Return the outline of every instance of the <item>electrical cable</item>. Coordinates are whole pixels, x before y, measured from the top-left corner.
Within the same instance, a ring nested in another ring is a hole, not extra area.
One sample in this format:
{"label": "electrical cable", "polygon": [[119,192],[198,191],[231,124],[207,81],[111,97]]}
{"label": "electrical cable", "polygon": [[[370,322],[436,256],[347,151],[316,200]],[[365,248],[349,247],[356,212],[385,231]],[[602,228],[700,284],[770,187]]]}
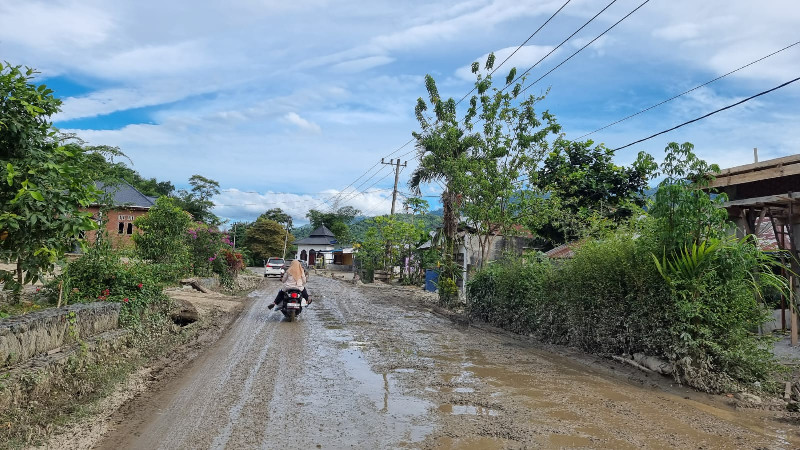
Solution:
{"label": "electrical cable", "polygon": [[[572,1],[568,0],[554,13],[521,44],[490,73],[493,74],[527,43],[545,26]],[[345,191],[359,180],[365,176],[381,163],[377,162],[343,189],[340,192],[343,196]],[[414,138],[408,141],[384,157],[384,159],[390,157],[413,142]],[[334,204],[343,201],[341,198],[330,198],[324,202],[330,205],[332,210]],[[583,26],[570,36],[571,37],[578,32],[611,5],[618,0],[613,0],[610,4]],[[477,88],[473,87],[464,97],[455,104],[458,104]],[[414,152],[417,149],[414,149],[399,156],[401,158]],[[358,190],[357,186],[354,190]]]}
{"label": "electrical cable", "polygon": [[646,0],[638,6],[620,19],[596,37],[576,51],[567,58],[530,84],[517,93],[517,95],[521,94],[561,66],[597,40],[641,8],[651,0]]}
{"label": "electrical cable", "polygon": [[585,134],[575,139],[575,140],[579,140],[590,135],[630,119],[636,116],[653,109],[678,98],[710,84],[761,61],[775,55],[799,44],[800,44],[800,40],[783,48],[726,73],[711,80],[697,86],[651,106],[628,116]]}
{"label": "electrical cable", "polygon": [[533,69],[539,65],[542,61],[548,57],[562,46],[584,28],[587,26],[604,12],[618,0],[612,0],[609,4],[605,6],[602,10],[597,13],[574,32],[555,47],[543,57],[533,65],[531,66],[524,72],[515,78],[512,82],[507,84],[501,91],[501,92],[510,86],[515,84],[519,80],[525,76]]}
{"label": "electrical cable", "polygon": [[[491,76],[498,70],[515,54],[523,47],[542,29],[559,13],[569,4],[571,0],[568,0],[556,11],[538,28],[521,44],[509,55],[497,66],[490,72],[488,76]],[[478,88],[475,86],[457,102],[456,101],[456,106],[464,100],[473,92]]]}
{"label": "electrical cable", "polygon": [[613,149],[614,152],[651,139],[655,137],[669,132],[684,126],[698,121],[741,104],[758,97],[774,91],[800,80],[800,77],[799,77],[775,87],[749,97],[727,106],[723,107],[704,115],[663,131],[659,132],[647,137],[617,148]]}

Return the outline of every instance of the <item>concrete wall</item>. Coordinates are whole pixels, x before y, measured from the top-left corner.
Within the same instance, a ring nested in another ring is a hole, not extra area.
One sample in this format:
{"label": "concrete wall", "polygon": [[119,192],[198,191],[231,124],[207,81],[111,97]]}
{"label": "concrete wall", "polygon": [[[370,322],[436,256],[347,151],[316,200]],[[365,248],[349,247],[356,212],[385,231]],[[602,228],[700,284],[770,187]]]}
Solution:
{"label": "concrete wall", "polygon": [[[61,308],[53,308],[0,320],[0,367],[5,367],[25,361],[31,358],[75,341],[73,334],[77,333],[80,338],[84,339],[100,333],[118,328],[119,313],[121,305],[118,303],[96,302],[88,304],[76,304]],[[74,315],[74,332],[70,332],[72,312]]]}
{"label": "concrete wall", "polygon": [[[764,324],[762,327],[762,331],[765,333],[770,333],[773,331],[782,329],[781,324],[781,309],[773,310],[773,320]],[[791,310],[787,308],[785,316],[786,321],[785,324],[785,329],[790,331],[791,327]]]}

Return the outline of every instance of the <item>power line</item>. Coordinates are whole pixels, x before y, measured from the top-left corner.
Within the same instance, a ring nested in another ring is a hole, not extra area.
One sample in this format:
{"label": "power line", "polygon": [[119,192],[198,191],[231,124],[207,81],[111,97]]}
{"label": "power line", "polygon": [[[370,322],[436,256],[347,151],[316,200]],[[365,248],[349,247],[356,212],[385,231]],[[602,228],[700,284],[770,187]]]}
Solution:
{"label": "power line", "polygon": [[[258,206],[262,205],[285,204],[312,203],[316,202],[321,204],[324,203],[322,199],[304,199],[300,200],[290,200],[286,201],[276,200],[253,203],[223,204],[214,204],[215,207],[224,207],[247,206]],[[393,189],[376,189],[369,192],[370,193],[381,192],[386,191],[390,191]],[[354,196],[356,197],[360,195],[364,195],[364,193],[360,193]]]}
{"label": "power line", "polygon": [[617,151],[631,146],[648,140],[660,135],[664,134],[684,126],[698,121],[746,102],[755,98],[766,94],[784,87],[797,81],[800,80],[800,77],[799,77],[767,90],[754,95],[735,103],[716,110],[697,118],[693,119],[671,128],[654,134],[645,138],[641,139],[620,147],[615,148],[611,151]]}
{"label": "power line", "polygon": [[[566,6],[572,0],[568,0],[552,15],[535,31],[507,57],[490,73],[492,74],[504,64],[521,48],[526,44]],[[377,162],[347,186],[339,192],[342,194],[349,188],[381,164]],[[325,203],[330,205],[331,210],[333,209],[335,204],[339,202],[348,201],[342,199],[341,195],[328,199]],[[388,158],[404,148],[413,142],[414,142],[414,137],[389,154],[384,156],[384,158]],[[464,100],[470,93],[474,92],[475,88],[474,86],[457,104]],[[399,156],[401,158],[414,152],[415,148]],[[595,16],[595,18],[612,4],[618,0],[613,0],[608,6]],[[576,32],[576,33],[595,19],[593,18]],[[379,172],[375,172],[368,180]],[[358,191],[358,186],[354,190]],[[528,70],[531,70],[534,66]]]}
{"label": "power line", "polygon": [[588,25],[604,12],[618,0],[613,0],[601,10],[597,13],[574,32],[555,47],[538,61],[524,72],[515,78],[512,82],[507,84],[501,91],[501,92],[507,88],[515,83],[526,75],[539,64],[557,50]]}
{"label": "power line", "polygon": [[[339,195],[334,197],[342,196],[346,190],[374,169],[380,165],[380,162],[377,162],[352,182],[340,191]],[[407,142],[388,154],[384,158],[390,157],[410,144],[414,140],[413,138]],[[325,203],[329,204],[332,209],[337,200],[334,200],[334,198],[330,198]],[[374,173],[373,176],[364,181],[367,181],[376,175]],[[353,190],[358,191],[358,187]],[[332,204],[329,202],[335,202]],[[381,171],[379,170],[376,174]],[[364,183],[360,184],[363,185]]]}
{"label": "power line", "polygon": [[589,42],[576,51],[574,53],[557,65],[533,82],[521,90],[517,95],[521,94],[561,66],[597,40],[641,8],[651,0],[646,0],[638,6],[616,22]]}
{"label": "power line", "polygon": [[[359,192],[358,189],[359,189],[371,180],[385,169],[385,165],[377,171],[368,178],[363,181],[362,183],[355,187],[353,191],[337,199],[331,204],[329,203],[330,207],[329,212],[334,210],[335,205],[348,201],[364,193],[369,189],[379,182],[386,178],[388,174],[362,191]],[[391,174],[391,171],[388,173]]]}
{"label": "power line", "polygon": [[[569,4],[571,0],[568,0],[555,12],[538,28],[521,44],[509,55],[496,67],[488,75],[491,76],[498,70],[515,54],[526,44],[542,29],[559,13]],[[457,102],[456,101],[456,106],[464,100],[473,92],[478,88],[475,85],[474,87]]]}
{"label": "power line", "polygon": [[575,139],[575,140],[579,140],[590,135],[630,119],[636,116],[653,109],[678,98],[710,84],[761,61],[775,55],[799,44],[800,44],[800,40],[783,48],[726,73],[702,84],[660,102],[642,110],[585,134]]}

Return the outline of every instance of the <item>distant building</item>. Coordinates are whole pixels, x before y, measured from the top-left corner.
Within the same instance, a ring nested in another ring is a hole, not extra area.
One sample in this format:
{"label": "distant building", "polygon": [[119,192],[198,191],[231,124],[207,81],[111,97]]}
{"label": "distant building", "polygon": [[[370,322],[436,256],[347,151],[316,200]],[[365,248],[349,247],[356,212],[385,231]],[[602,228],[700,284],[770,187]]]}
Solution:
{"label": "distant building", "polygon": [[[146,214],[155,203],[155,198],[146,196],[127,182],[123,181],[115,185],[107,185],[101,182],[95,182],[95,186],[104,193],[99,200],[88,207],[81,209],[92,213],[93,218],[99,222],[105,220],[105,226],[109,239],[113,248],[121,248],[132,245],[132,235],[138,231],[133,223],[136,218]],[[96,242],[97,231],[88,231],[85,236],[90,244]],[[106,217],[101,216],[105,213]],[[103,212],[105,208],[109,209]]]}
{"label": "distant building", "polygon": [[336,241],[334,233],[323,225],[313,231],[309,237],[294,242],[297,247],[297,253],[295,258],[307,262],[309,266],[325,265],[334,263],[334,253]]}

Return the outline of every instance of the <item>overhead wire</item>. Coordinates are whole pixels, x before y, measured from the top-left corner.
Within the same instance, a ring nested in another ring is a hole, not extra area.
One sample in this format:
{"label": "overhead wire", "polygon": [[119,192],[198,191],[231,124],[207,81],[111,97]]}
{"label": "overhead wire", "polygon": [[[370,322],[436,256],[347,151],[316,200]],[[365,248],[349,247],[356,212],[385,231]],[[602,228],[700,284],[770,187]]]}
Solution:
{"label": "overhead wire", "polygon": [[[495,73],[501,67],[526,44],[558,14],[572,1],[568,0],[557,10],[508,56],[497,66],[493,69],[490,75]],[[340,191],[341,195],[326,200],[325,203],[330,205],[331,210],[334,209],[335,205],[341,202],[348,201],[341,198],[346,190],[352,186],[362,178],[375,169],[381,162],[377,162],[355,180]],[[414,137],[384,157],[384,159],[390,157],[413,142]],[[618,0],[613,0],[609,5],[569,37],[572,37],[606,9]],[[473,87],[469,92],[456,103],[456,106],[469,96],[477,87]],[[414,152],[417,149],[414,149],[399,156],[400,159]],[[378,173],[374,174],[368,180]],[[358,190],[357,186],[354,191]],[[536,66],[534,65],[529,70]]]}
{"label": "overhead wire", "polygon": [[645,0],[641,4],[624,16],[593,39],[584,45],[567,58],[551,69],[543,75],[520,91],[517,95],[521,94],[567,62],[583,50],[596,41],[619,24],[637,11],[651,0]]}
{"label": "overhead wire", "polygon": [[800,44],[800,40],[781,49],[755,60],[736,69],[730,71],[713,79],[653,105],[644,109],[585,134],[575,139],[578,140],[613,126],[637,116],[660,106],[678,98],[717,81],[739,71],[784,51],[797,45]]}
{"label": "overhead wire", "polygon": [[619,147],[613,149],[612,151],[617,151],[651,139],[657,136],[661,135],[711,116],[744,103],[758,97],[782,88],[795,82],[800,80],[800,77],[799,77],[772,88],[746,98],[730,105],[718,109],[697,118],[690,120],[668,129]]}
{"label": "overhead wire", "polygon": [[[507,61],[523,47],[542,29],[559,13],[569,4],[571,0],[568,0],[556,11],[541,25],[523,42],[510,54],[498,65],[489,73],[489,76],[493,75],[496,71],[500,69]],[[464,100],[473,92],[478,88],[475,86],[459,100],[456,102],[456,106]]]}
{"label": "overhead wire", "polygon": [[618,0],[613,0],[587,21],[579,28],[560,43],[544,56],[522,73],[515,78],[502,89],[501,92],[521,79],[548,57],[552,54],[592,22],[616,2]]}

